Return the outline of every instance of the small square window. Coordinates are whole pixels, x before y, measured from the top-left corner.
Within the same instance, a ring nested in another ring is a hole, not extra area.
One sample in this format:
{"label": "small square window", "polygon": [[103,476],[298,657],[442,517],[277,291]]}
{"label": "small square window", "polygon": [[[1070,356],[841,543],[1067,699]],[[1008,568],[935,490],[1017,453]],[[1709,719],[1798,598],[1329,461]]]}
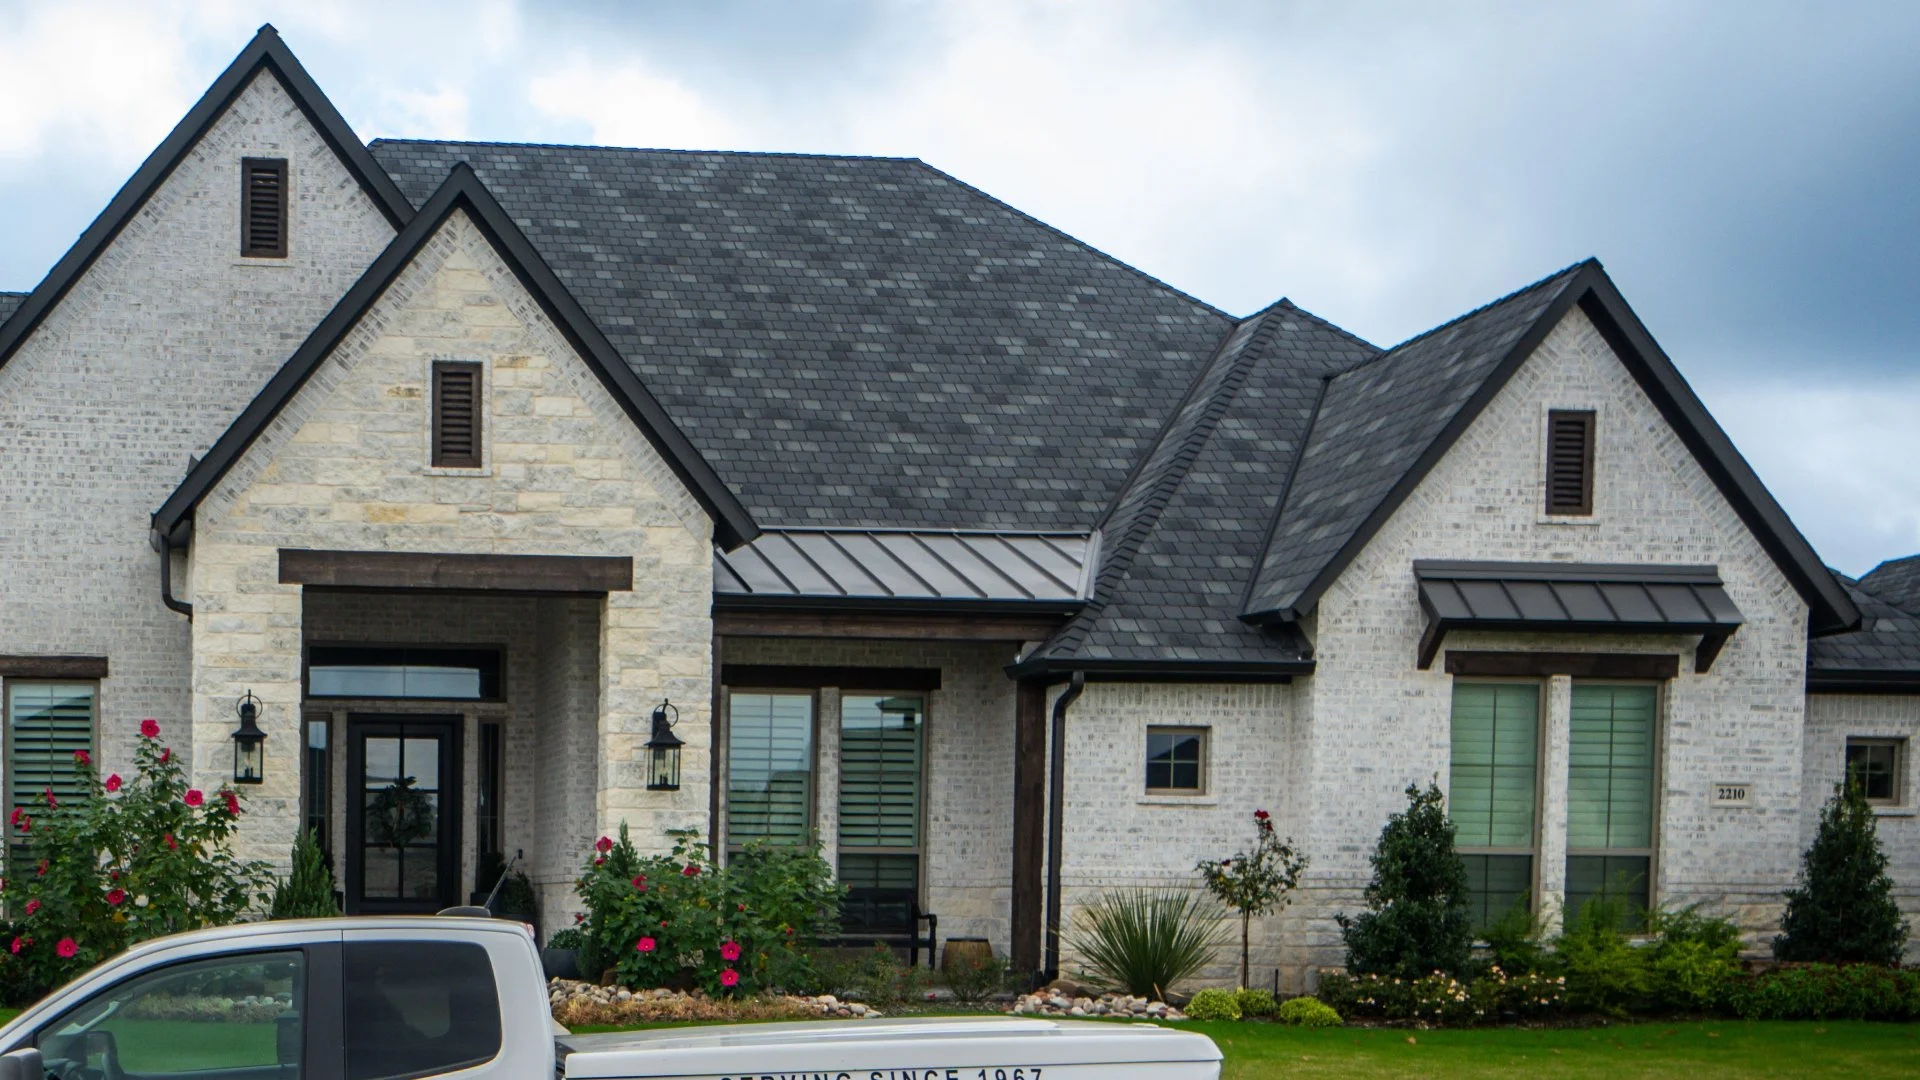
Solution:
{"label": "small square window", "polygon": [[1150,793],[1198,794],[1204,792],[1207,728],[1152,727],[1147,730],[1146,790]]}
{"label": "small square window", "polygon": [[1885,806],[1904,805],[1906,739],[1849,738],[1845,750],[1845,769],[1848,782],[1860,786],[1869,804]]}

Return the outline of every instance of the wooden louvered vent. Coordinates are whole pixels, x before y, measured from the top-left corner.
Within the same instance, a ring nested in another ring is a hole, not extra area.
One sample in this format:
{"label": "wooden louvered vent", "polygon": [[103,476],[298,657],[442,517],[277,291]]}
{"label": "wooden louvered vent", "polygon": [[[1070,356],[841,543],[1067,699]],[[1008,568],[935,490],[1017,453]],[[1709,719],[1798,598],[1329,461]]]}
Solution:
{"label": "wooden louvered vent", "polygon": [[433,366],[432,436],[432,465],[436,467],[477,468],[481,466],[481,367],[478,363],[440,362]]}
{"label": "wooden louvered vent", "polygon": [[247,158],[242,161],[242,222],[241,253],[243,257],[270,258],[285,258],[287,254],[287,163],[286,159]]}
{"label": "wooden louvered vent", "polygon": [[1585,516],[1593,514],[1593,473],[1595,414],[1591,411],[1556,411],[1549,411],[1547,430],[1546,493],[1546,512],[1552,515]]}

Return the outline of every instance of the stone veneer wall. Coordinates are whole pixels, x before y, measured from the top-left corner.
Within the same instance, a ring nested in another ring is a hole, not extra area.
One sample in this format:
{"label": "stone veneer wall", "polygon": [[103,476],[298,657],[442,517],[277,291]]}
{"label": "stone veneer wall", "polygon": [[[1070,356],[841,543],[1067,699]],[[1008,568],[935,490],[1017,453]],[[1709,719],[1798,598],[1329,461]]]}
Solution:
{"label": "stone veneer wall", "polygon": [[[1015,685],[1003,672],[1016,653],[1013,645],[801,639],[728,638],[721,645],[724,663],[940,668],[943,688],[930,694],[927,706],[927,780],[923,822],[925,907],[940,917],[940,937],[976,936],[989,938],[997,954],[1005,957],[1010,943],[1010,912]],[[830,690],[819,695],[815,822],[831,861],[837,834],[837,772],[838,694]]]}
{"label": "stone veneer wall", "polygon": [[[1889,858],[1889,874],[1894,878],[1896,899],[1916,930],[1920,932],[1920,815],[1920,777],[1912,755],[1920,743],[1920,696],[1817,694],[1809,696],[1804,743],[1804,771],[1798,851],[1803,851],[1814,837],[1821,808],[1843,776],[1845,741],[1850,737],[1907,739],[1907,759],[1901,805],[1878,808],[1876,825],[1882,847]],[[1920,961],[1920,935],[1909,939],[1907,961]]]}
{"label": "stone veneer wall", "polygon": [[[644,846],[656,846],[668,827],[705,824],[711,670],[711,525],[704,513],[463,212],[455,212],[199,507],[191,562],[196,778],[210,783],[224,766],[212,753],[230,726],[230,701],[248,686],[264,701],[268,734],[292,743],[300,693],[301,589],[278,581],[278,550],[283,547],[385,551],[632,556],[635,589],[611,594],[598,607],[597,724],[594,737],[594,832],[610,832],[627,820]],[[484,364],[485,467],[476,471],[428,466],[428,378],[436,358]],[[687,783],[675,794],[645,792],[643,745],[650,709],[664,695],[680,703]],[[297,820],[296,778],[269,773],[240,846],[245,855],[283,859]]]}
{"label": "stone veneer wall", "polygon": [[[189,750],[189,626],[159,601],[159,558],[147,541],[149,516],[181,480],[190,454],[203,453],[392,237],[393,230],[274,78],[263,71],[240,95],[0,371],[0,641],[0,654],[107,655],[112,673],[101,685],[98,749],[103,769],[128,769],[138,719],[156,716],[176,749]],[[276,260],[239,258],[240,159],[249,155],[289,159],[290,257]]]}
{"label": "stone veneer wall", "polygon": [[[1634,640],[1568,636],[1450,635],[1449,648],[1656,651],[1679,654],[1681,674],[1665,689],[1657,893],[1663,903],[1703,902],[1740,918],[1758,937],[1778,918],[1778,893],[1791,879],[1801,828],[1801,758],[1806,607],[1581,312],[1568,315],[1331,588],[1319,605],[1314,637],[1320,667],[1310,683],[1313,783],[1309,794],[1312,893],[1293,915],[1308,945],[1300,959],[1309,964],[1337,964],[1343,958],[1332,913],[1358,908],[1373,845],[1387,815],[1403,807],[1406,784],[1448,779],[1451,680],[1439,660],[1429,672],[1414,669],[1415,650],[1423,623],[1410,563],[1421,558],[1642,563],[1716,564],[1747,621],[1706,676],[1691,673],[1692,640],[1673,637]],[[1578,523],[1550,521],[1541,515],[1545,412],[1558,407],[1598,410],[1594,516]],[[1747,810],[1709,807],[1710,783],[1734,779],[1754,784],[1755,805]],[[1565,775],[1548,768],[1545,821],[1564,829]],[[1546,863],[1557,859],[1563,834],[1545,837]],[[1543,866],[1544,888],[1556,888],[1563,869]],[[1565,680],[1555,680],[1551,696],[1565,695]]]}
{"label": "stone veneer wall", "polygon": [[[572,924],[571,913],[581,909],[571,888],[599,834],[595,827],[597,699],[599,604],[589,599],[543,598],[538,601],[537,639],[542,643],[537,660],[536,705],[531,755],[507,762],[508,777],[530,776],[532,803],[517,811],[516,825],[531,823],[534,842],[527,850],[527,869],[539,896],[544,935]],[[637,837],[636,841],[647,847],[647,837]]]}

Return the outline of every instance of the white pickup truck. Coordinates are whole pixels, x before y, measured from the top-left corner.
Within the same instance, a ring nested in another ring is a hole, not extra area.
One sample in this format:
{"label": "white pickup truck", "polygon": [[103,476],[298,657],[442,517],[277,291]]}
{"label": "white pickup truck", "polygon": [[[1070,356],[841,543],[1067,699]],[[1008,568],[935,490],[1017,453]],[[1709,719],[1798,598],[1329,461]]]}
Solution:
{"label": "white pickup truck", "polygon": [[1221,1054],[1206,1036],[1152,1025],[982,1017],[755,1024],[575,1036],[552,1023],[538,951],[526,927],[516,922],[466,917],[390,917],[265,922],[185,934],[144,943],[98,966],[0,1027],[0,1080],[363,1080],[415,1080],[419,1078],[708,1078],[734,1080],[1217,1080]]}

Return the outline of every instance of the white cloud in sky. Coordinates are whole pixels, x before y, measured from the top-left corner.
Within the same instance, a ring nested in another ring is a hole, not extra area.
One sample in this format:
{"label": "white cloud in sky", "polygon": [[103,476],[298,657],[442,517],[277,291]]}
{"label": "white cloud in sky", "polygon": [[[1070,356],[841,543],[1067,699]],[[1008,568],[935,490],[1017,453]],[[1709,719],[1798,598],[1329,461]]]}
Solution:
{"label": "white cloud in sky", "polygon": [[27,171],[44,156],[82,156],[109,168],[139,161],[176,121],[197,93],[177,12],[158,7],[89,3],[59,3],[0,8],[0,132],[0,164],[12,162],[8,171]]}
{"label": "white cloud in sky", "polygon": [[528,80],[529,100],[549,119],[584,126],[592,143],[617,146],[681,149],[757,149],[749,142],[741,142],[741,131],[726,113],[680,81],[652,69],[638,59],[606,65],[576,54]]}

